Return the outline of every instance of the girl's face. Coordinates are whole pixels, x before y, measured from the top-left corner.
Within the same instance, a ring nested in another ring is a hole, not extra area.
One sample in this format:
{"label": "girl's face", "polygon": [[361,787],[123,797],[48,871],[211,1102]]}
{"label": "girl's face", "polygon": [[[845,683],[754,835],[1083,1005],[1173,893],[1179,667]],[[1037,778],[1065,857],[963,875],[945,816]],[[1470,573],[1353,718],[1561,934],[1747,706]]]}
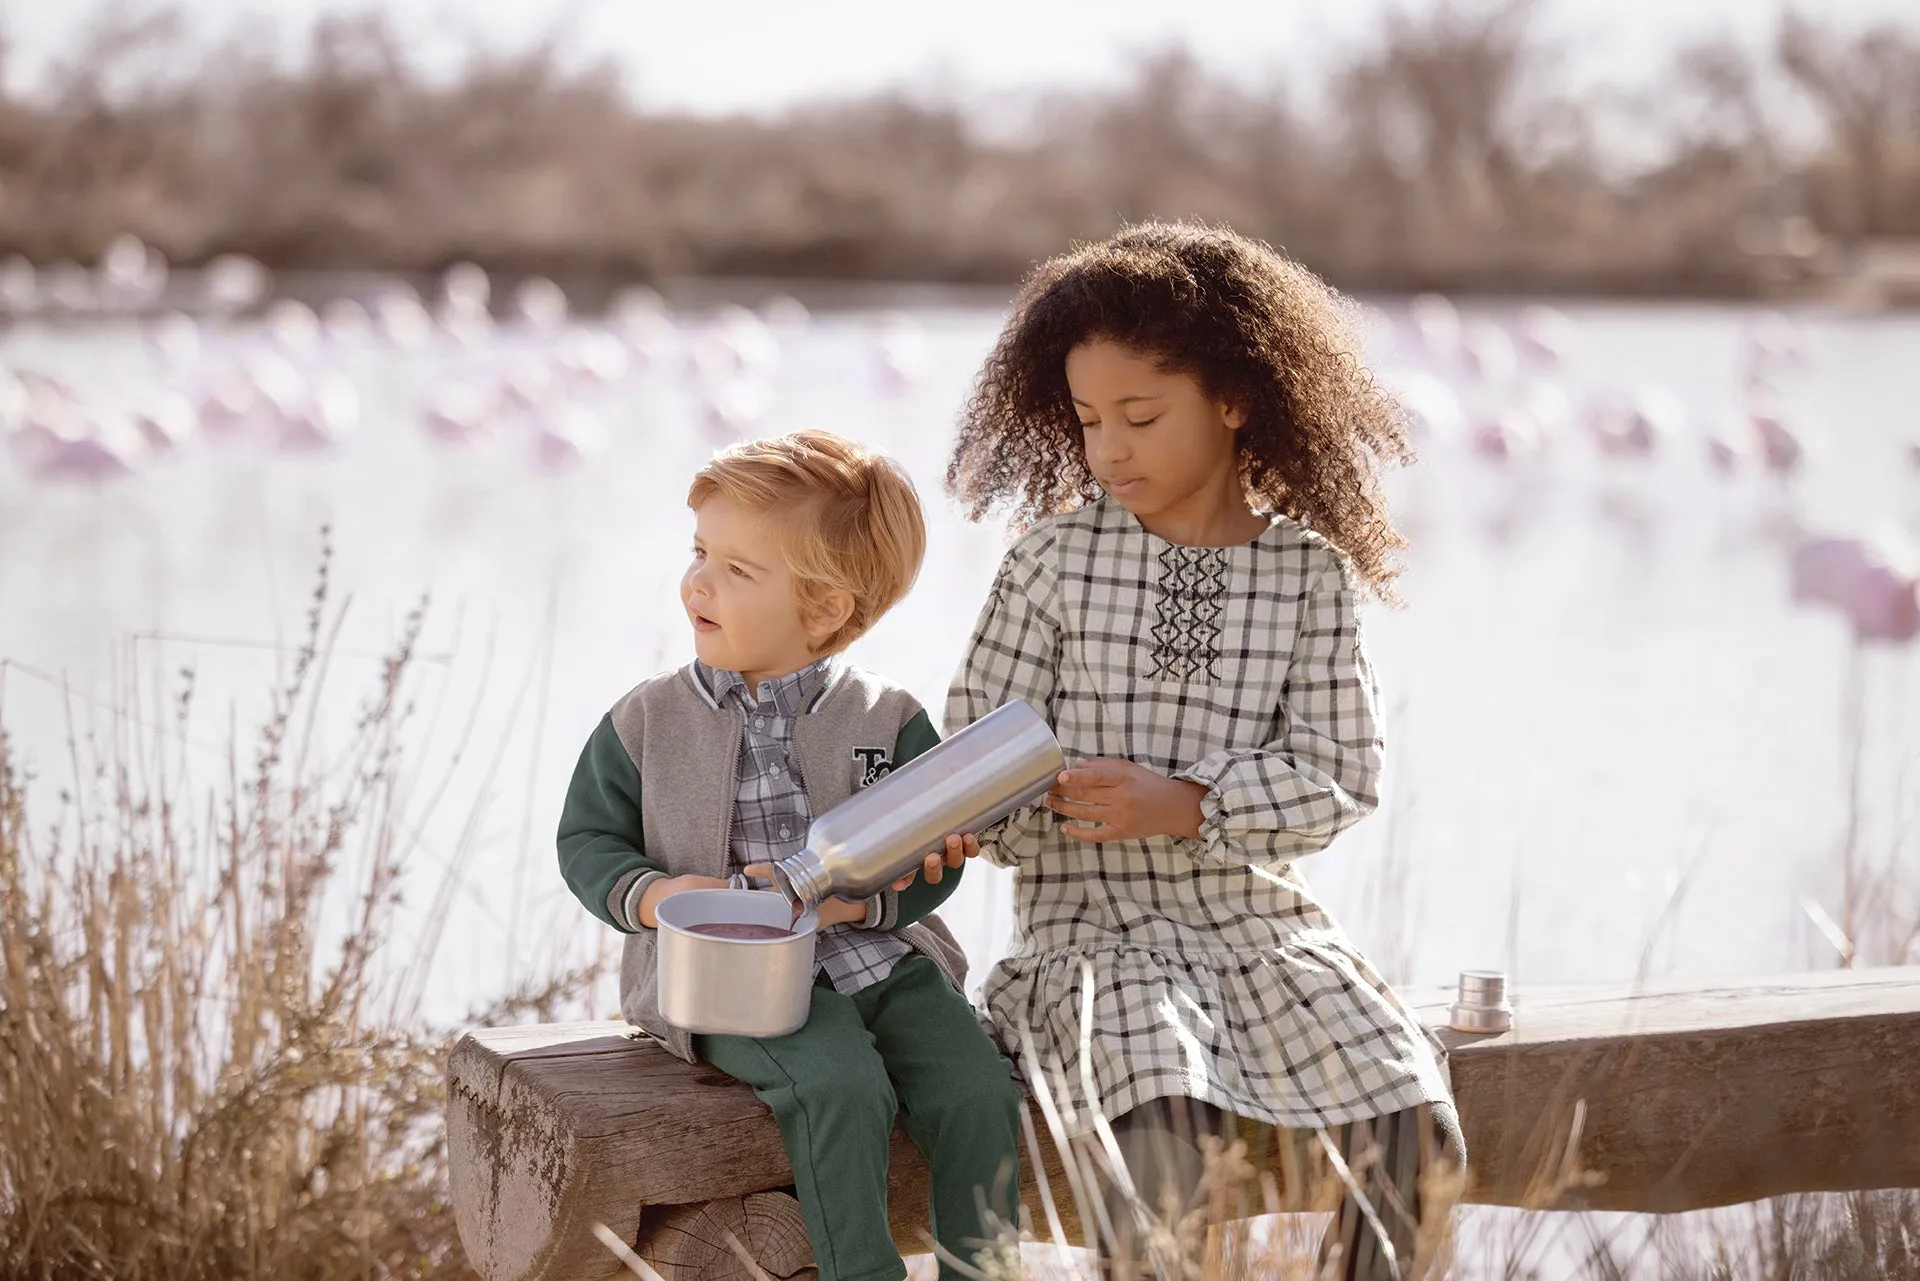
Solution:
{"label": "girl's face", "polygon": [[816,648],[846,620],[837,616],[839,600],[831,601],[826,611],[810,616],[803,615],[775,521],[720,494],[713,494],[695,511],[696,527],[692,561],[682,579],[681,596],[694,630],[695,653],[711,667],[742,673],[753,693],[760,680],[778,678],[808,665],[816,655]]}
{"label": "girl's face", "polygon": [[1064,369],[1082,430],[1089,469],[1104,489],[1141,522],[1151,524],[1155,516],[1220,501],[1242,503],[1237,461],[1237,432],[1244,422],[1243,412],[1224,402],[1210,400],[1191,375],[1162,370],[1151,356],[1098,337],[1069,350]]}

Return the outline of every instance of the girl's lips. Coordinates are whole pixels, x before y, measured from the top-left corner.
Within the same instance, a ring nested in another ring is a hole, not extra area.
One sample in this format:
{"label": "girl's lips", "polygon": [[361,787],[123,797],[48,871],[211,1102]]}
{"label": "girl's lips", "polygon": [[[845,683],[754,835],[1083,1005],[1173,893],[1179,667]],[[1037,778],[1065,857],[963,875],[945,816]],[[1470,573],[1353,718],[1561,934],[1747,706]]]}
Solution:
{"label": "girl's lips", "polygon": [[1116,495],[1131,492],[1139,488],[1143,482],[1140,478],[1128,478],[1105,481],[1104,485],[1108,492]]}

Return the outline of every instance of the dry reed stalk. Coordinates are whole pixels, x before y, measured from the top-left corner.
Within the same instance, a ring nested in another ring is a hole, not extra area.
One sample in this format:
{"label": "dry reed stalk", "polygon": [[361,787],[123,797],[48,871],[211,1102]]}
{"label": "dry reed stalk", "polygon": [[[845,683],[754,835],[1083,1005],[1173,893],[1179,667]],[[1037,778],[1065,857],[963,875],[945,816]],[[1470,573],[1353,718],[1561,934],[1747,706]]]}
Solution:
{"label": "dry reed stalk", "polygon": [[[428,1026],[392,997],[391,978],[426,959],[394,957],[394,922],[411,843],[404,752],[422,613],[410,616],[343,741],[323,751],[327,660],[343,611],[331,606],[325,554],[301,639],[250,744],[233,738],[221,769],[204,784],[188,749],[192,683],[183,681],[164,731],[143,742],[123,715],[108,732],[69,731],[69,781],[53,822],[28,816],[26,774],[0,716],[0,1097],[0,1278],[39,1281],[108,1276],[125,1281],[332,1281],[373,1277],[469,1278],[446,1201],[442,1120],[447,1030]],[[552,1012],[586,989],[591,972],[563,974],[476,1016],[491,1023]]]}

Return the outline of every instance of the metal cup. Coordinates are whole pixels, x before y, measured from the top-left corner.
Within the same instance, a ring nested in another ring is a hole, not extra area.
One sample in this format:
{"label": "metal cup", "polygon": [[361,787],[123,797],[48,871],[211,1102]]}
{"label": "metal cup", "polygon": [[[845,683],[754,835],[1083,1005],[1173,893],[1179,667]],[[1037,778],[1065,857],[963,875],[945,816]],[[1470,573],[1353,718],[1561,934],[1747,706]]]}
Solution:
{"label": "metal cup", "polygon": [[1459,978],[1456,1003],[1451,1007],[1449,1025],[1460,1032],[1483,1034],[1503,1032],[1512,1028],[1513,1009],[1508,999],[1506,975],[1497,971],[1462,971]]}
{"label": "metal cup", "polygon": [[[739,889],[697,889],[662,898],[655,912],[658,924],[656,990],[661,1015],[671,1024],[689,1032],[767,1038],[789,1035],[805,1025],[810,1009],[818,915],[810,909],[795,921],[789,901],[777,893]],[[693,925],[745,922],[793,929],[792,936],[765,940],[739,940],[691,933]]]}

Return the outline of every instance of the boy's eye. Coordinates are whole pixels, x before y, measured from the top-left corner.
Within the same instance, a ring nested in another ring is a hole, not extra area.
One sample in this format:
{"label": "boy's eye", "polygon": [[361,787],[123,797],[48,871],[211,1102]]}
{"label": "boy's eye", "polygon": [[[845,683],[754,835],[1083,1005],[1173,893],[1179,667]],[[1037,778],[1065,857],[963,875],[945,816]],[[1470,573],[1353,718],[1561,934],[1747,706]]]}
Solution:
{"label": "boy's eye", "polygon": [[697,561],[703,561],[705,558],[705,551],[696,545],[692,550],[693,558]]}
{"label": "boy's eye", "polygon": [[735,575],[742,578],[748,578],[747,574],[739,565],[735,564],[729,566],[731,572]]}

